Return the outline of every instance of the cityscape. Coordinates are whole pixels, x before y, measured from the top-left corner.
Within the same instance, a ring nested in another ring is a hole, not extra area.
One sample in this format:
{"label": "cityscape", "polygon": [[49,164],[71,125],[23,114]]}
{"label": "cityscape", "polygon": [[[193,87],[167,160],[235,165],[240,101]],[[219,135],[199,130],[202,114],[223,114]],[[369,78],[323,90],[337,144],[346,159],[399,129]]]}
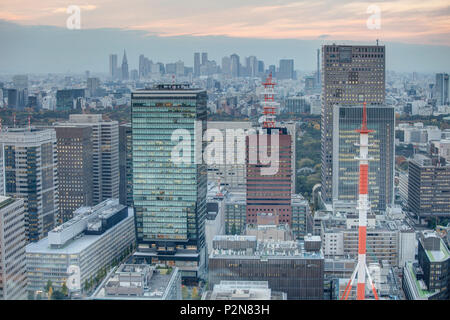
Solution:
{"label": "cityscape", "polygon": [[[450,300],[450,108],[448,59],[432,61],[438,68],[420,69],[433,54],[414,60],[407,71],[395,68],[393,42],[402,40],[378,33],[380,13],[372,7],[375,21],[362,21],[368,36],[322,37],[307,51],[299,53],[284,49],[273,55],[232,46],[222,53],[199,46],[193,50],[183,48],[177,23],[166,30],[178,48],[163,58],[136,45],[121,45],[101,55],[102,64],[98,68],[48,72],[24,71],[12,58],[10,67],[0,71],[0,300],[180,300],[185,301],[248,300]],[[68,5],[57,13],[65,17],[58,29],[83,35],[83,21],[99,7]],[[22,22],[12,3],[0,10],[0,24]],[[216,36],[217,24],[210,20],[211,30],[197,31],[198,37]],[[418,38],[411,41],[427,50],[428,42]],[[62,70],[68,70],[63,59],[53,62]],[[450,54],[448,40],[438,44]],[[443,34],[450,28],[437,20]],[[291,1],[290,9],[305,1]],[[234,29],[226,36],[239,38]],[[274,34],[267,32],[267,47]],[[285,30],[281,39],[290,37]]]}

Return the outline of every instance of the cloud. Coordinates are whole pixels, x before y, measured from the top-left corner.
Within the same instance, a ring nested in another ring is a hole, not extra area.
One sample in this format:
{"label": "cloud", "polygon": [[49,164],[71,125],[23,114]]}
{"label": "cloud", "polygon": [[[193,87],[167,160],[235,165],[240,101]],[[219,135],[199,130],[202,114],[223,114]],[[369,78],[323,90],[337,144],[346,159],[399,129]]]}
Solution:
{"label": "cloud", "polygon": [[[110,0],[89,0],[89,3],[80,3],[83,28],[89,29],[98,28],[116,28],[141,30],[162,36],[192,35],[201,36],[215,36],[222,35],[239,38],[288,39],[323,39],[324,34],[328,40],[373,40],[378,38],[387,41],[400,41],[425,44],[429,43],[450,45],[450,39],[444,36],[450,32],[450,0],[387,0],[383,1],[325,0],[306,1],[280,0],[276,1],[262,0],[235,0],[221,1],[199,0],[175,0],[167,1],[133,0],[124,1]],[[23,1],[11,0],[2,0],[1,18],[27,24],[65,26],[66,7],[61,6],[61,0]],[[369,30],[365,24],[370,15],[367,10],[370,5],[377,5],[381,10],[381,30]]]}

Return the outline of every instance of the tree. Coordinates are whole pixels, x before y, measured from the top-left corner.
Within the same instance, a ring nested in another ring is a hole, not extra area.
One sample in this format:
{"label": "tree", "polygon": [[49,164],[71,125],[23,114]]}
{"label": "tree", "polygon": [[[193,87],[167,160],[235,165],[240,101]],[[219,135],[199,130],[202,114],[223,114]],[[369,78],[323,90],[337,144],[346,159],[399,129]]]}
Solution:
{"label": "tree", "polygon": [[183,300],[187,300],[189,297],[189,293],[187,287],[183,285],[182,288],[182,298]]}
{"label": "tree", "polygon": [[196,287],[195,286],[192,290],[192,299],[196,300],[200,298],[198,292],[198,288]]}
{"label": "tree", "polygon": [[66,283],[63,283],[61,290],[61,293],[65,296],[69,295],[68,294],[68,289],[66,285]]}
{"label": "tree", "polygon": [[45,288],[45,291],[48,293],[52,287],[52,281],[50,280],[48,280]]}

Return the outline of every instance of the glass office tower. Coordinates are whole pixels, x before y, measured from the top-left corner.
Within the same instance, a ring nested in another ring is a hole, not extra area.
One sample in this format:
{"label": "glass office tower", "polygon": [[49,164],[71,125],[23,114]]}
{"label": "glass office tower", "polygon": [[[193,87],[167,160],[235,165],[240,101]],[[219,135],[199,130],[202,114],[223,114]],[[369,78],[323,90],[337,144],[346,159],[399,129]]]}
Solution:
{"label": "glass office tower", "polygon": [[[369,133],[369,155],[373,160],[369,162],[369,198],[372,210],[382,212],[393,203],[394,187],[394,164],[395,154],[394,149],[395,115],[394,108],[389,106],[376,106],[372,105],[367,107],[367,127],[375,132]],[[358,198],[359,164],[357,158],[359,154],[359,133],[355,131],[361,126],[362,116],[362,105],[336,105],[333,110],[333,202],[339,201],[356,203]]]}
{"label": "glass office tower", "polygon": [[[133,198],[135,213],[138,248],[135,258],[140,258],[150,262],[163,263],[179,267],[182,271],[183,278],[198,278],[204,267],[205,257],[204,221],[206,214],[206,192],[207,174],[206,165],[197,157],[195,153],[205,149],[201,139],[206,128],[207,112],[207,96],[206,91],[191,88],[187,85],[171,84],[169,85],[158,85],[148,89],[139,90],[132,93],[132,141],[133,163]],[[178,128],[190,134],[190,161],[182,163],[173,163],[172,152],[182,139],[175,133]]]}

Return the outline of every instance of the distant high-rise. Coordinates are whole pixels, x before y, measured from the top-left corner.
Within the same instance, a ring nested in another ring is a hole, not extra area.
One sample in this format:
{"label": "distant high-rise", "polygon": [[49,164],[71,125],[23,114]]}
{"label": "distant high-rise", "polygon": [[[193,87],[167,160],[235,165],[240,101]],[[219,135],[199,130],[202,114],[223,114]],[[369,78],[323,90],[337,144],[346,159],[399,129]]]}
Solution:
{"label": "distant high-rise", "polygon": [[281,59],[279,63],[279,70],[276,76],[279,79],[294,79],[294,60],[292,59]]}
{"label": "distant high-rise", "polygon": [[200,74],[200,53],[196,52],[195,54],[194,52],[194,76],[199,76]]}
{"label": "distant high-rise", "polygon": [[0,196],[0,280],[0,300],[17,300],[26,299],[26,287],[27,283],[26,274],[26,252],[25,254],[26,241],[24,203],[24,199],[15,199],[10,197]]}
{"label": "distant high-rise", "polygon": [[201,65],[206,66],[208,62],[208,53],[206,52],[202,52],[201,57]]}
{"label": "distant high-rise", "polygon": [[84,98],[85,96],[85,89],[64,89],[60,90],[57,90],[56,95],[56,110],[59,111],[68,111],[76,108],[76,102],[78,98]]}
{"label": "distant high-rise", "polygon": [[113,79],[117,78],[117,74],[116,73],[117,69],[117,65],[118,59],[117,54],[110,54],[109,59],[109,76]]}
{"label": "distant high-rise", "polygon": [[58,166],[59,180],[59,195],[60,213],[58,219],[60,224],[73,218],[73,212],[81,206],[92,206],[93,179],[92,175],[93,171],[93,164],[92,126],[68,126],[64,125],[60,126],[55,126],[57,141]]}
{"label": "distant high-rise", "polygon": [[92,128],[93,172],[92,170],[93,189],[92,196],[94,205],[111,198],[119,199],[119,127],[117,121],[103,120],[101,114],[71,114],[67,122],[58,123],[58,126],[65,127],[84,127],[88,126]]}
{"label": "distant high-rise", "polygon": [[333,195],[332,187],[333,175],[333,108],[337,105],[343,104],[348,105],[362,104],[364,101],[369,106],[374,104],[377,105],[383,104],[385,99],[385,46],[359,46],[337,45],[324,45],[322,48],[322,117],[321,130],[322,164],[321,168],[322,172],[322,188],[321,195],[323,200],[327,203],[331,203]]}
{"label": "distant high-rise", "polygon": [[[177,266],[182,270],[182,276],[186,278],[196,278],[203,272],[206,258],[204,225],[206,216],[206,166],[198,157],[204,146],[200,141],[206,129],[207,105],[206,91],[177,84],[167,84],[132,92],[133,199],[136,216],[136,226],[139,255],[148,261],[166,263]],[[184,162],[175,164],[172,160],[173,152],[180,156],[174,148],[178,146],[180,137],[176,133],[177,129],[189,134],[193,147],[183,152]]]}
{"label": "distant high-rise", "polygon": [[[387,207],[393,203],[394,194],[395,140],[395,112],[393,107],[380,105],[372,105],[367,107],[367,127],[374,132],[368,133],[371,144],[368,149],[369,155],[372,159],[369,163],[368,177],[369,181],[368,196],[372,210],[384,212]],[[333,176],[332,180],[333,192],[332,197],[334,201],[348,202],[356,205],[358,198],[359,172],[359,163],[357,159],[359,154],[359,149],[356,145],[359,141],[359,133],[355,131],[361,126],[363,110],[362,105],[335,105],[333,109],[333,139],[332,168]]]}
{"label": "distant high-rise", "polygon": [[126,205],[132,207],[133,199],[133,187],[132,154],[132,132],[131,123],[119,125],[119,166],[120,176],[119,195],[119,199],[121,204]]}
{"label": "distant high-rise", "polygon": [[90,97],[96,97],[98,93],[99,85],[100,87],[100,82],[99,78],[88,78],[87,81],[87,92],[88,92]]}
{"label": "distant high-rise", "polygon": [[222,60],[221,69],[222,73],[226,75],[230,75],[231,73],[231,61],[230,57],[223,57]]}
{"label": "distant high-rise", "polygon": [[128,64],[125,49],[124,52],[121,69],[121,80],[127,80],[129,79],[129,75]]}
{"label": "distant high-rise", "polygon": [[444,105],[449,104],[449,74],[445,73],[437,73],[436,76],[436,82],[434,87],[435,91],[435,96],[437,100],[437,105]]}
{"label": "distant high-rise", "polygon": [[230,68],[231,76],[234,77],[239,77],[240,75],[240,59],[238,55],[236,54],[232,54],[230,57]]}
{"label": "distant high-rise", "polygon": [[32,128],[8,128],[8,130],[0,132],[0,144],[3,144],[4,148],[5,185],[6,195],[25,199],[25,223],[27,240],[33,242],[37,241],[47,235],[47,232],[53,228],[59,212],[58,185],[57,155],[56,136],[55,130],[51,129],[40,130]]}

